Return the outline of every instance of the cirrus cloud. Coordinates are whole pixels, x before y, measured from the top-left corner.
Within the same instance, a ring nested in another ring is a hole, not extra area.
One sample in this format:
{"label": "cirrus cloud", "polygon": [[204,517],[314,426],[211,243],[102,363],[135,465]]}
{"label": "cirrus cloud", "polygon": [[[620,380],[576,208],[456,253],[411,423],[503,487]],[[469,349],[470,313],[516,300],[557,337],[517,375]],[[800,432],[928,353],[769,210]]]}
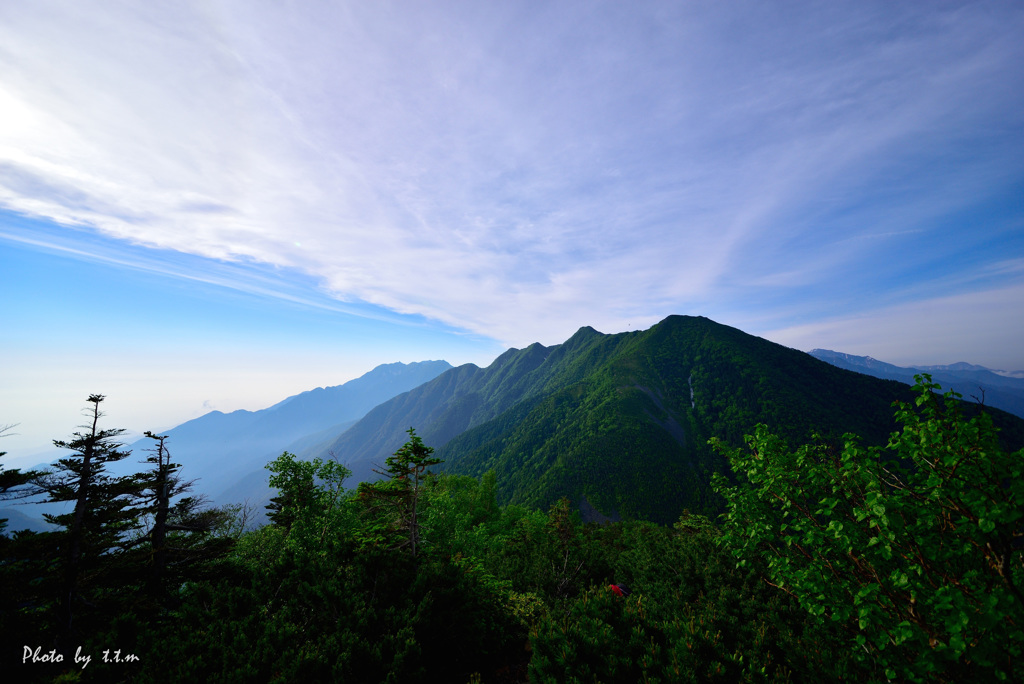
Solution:
{"label": "cirrus cloud", "polygon": [[[967,273],[1022,250],[1019,207],[1006,204],[1022,181],[1023,12],[1014,5],[917,7],[875,3],[701,5],[545,3],[524,7],[469,3],[307,3],[298,8],[268,2],[126,3],[7,3],[0,14],[0,207],[96,231],[129,243],[311,275],[332,297],[425,316],[511,344],[560,341],[584,323],[609,331],[654,322],[667,314],[742,311],[778,329],[841,307],[861,308],[917,282],[923,299],[954,302],[959,294],[934,274]],[[976,325],[995,332],[1001,324],[994,314]],[[987,221],[965,227],[971,212]]]}

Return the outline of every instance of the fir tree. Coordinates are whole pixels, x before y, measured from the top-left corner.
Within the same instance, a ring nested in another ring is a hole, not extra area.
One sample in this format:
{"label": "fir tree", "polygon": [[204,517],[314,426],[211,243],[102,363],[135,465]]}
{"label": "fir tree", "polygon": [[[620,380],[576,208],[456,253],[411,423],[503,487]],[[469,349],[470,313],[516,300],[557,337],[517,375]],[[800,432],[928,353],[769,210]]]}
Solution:
{"label": "fir tree", "polygon": [[376,483],[362,483],[358,490],[360,500],[372,511],[381,511],[392,518],[393,526],[403,538],[394,548],[408,548],[413,557],[417,556],[420,539],[421,525],[419,520],[420,502],[424,489],[425,478],[429,467],[442,463],[441,459],[432,456],[434,449],[425,445],[412,427],[408,429],[410,440],[387,459],[384,471],[374,471],[389,479]]}
{"label": "fir tree", "polygon": [[[205,503],[204,498],[187,497],[172,506],[171,500],[191,490],[194,481],[183,481],[179,474],[180,464],[172,462],[170,453],[166,445],[167,435],[161,436],[146,430],[145,436],[157,441],[145,462],[152,465],[152,469],[141,478],[143,484],[139,499],[142,509],[151,520],[151,527],[138,541],[148,541],[151,549],[147,581],[151,595],[163,595],[164,576],[173,555],[180,556],[181,548],[172,548],[169,536],[176,532],[191,533],[207,533],[228,514],[222,511],[200,510]],[[176,566],[188,565],[187,559],[177,557]],[[206,555],[201,552],[195,555],[200,558]]]}
{"label": "fir tree", "polygon": [[58,647],[66,653],[72,646],[72,640],[76,632],[74,626],[75,606],[80,602],[95,606],[86,596],[103,583],[103,578],[112,568],[112,562],[105,555],[123,545],[129,533],[138,526],[138,511],[131,506],[132,497],[137,496],[141,485],[137,477],[113,477],[107,473],[107,466],[129,456],[117,439],[125,431],[121,429],[99,429],[99,420],[103,414],[98,408],[105,396],[94,394],[86,400],[92,405],[85,410],[90,421],[68,441],[54,440],[55,447],[71,450],[73,455],[57,460],[55,472],[36,481],[49,496],[48,502],[75,502],[72,512],[58,515],[44,514],[46,521],[64,528],[60,544],[62,568],[58,602]]}

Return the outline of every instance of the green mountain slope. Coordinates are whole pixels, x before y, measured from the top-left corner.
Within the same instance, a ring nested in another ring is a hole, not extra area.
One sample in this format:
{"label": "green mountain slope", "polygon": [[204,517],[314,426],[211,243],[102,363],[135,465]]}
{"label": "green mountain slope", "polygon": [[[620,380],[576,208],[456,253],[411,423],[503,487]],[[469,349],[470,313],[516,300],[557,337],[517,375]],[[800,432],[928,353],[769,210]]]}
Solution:
{"label": "green mountain slope", "polygon": [[683,510],[717,513],[718,503],[709,488],[710,472],[726,466],[706,443],[712,435],[738,445],[759,421],[794,442],[806,440],[814,431],[837,438],[846,432],[859,433],[867,443],[883,443],[893,426],[891,403],[898,398],[909,400],[912,394],[906,385],[846,371],[799,352],[700,317],[671,316],[648,330],[608,335],[584,327],[562,345],[508,351],[484,370],[470,365],[454,369],[378,407],[338,439],[331,449],[352,468],[357,479],[373,478],[371,464],[380,463],[403,442],[407,428],[413,427],[444,461],[444,469],[476,476],[496,469],[500,501],[546,507],[564,495],[588,512],[596,508],[601,515],[643,518],[661,522],[673,522]]}
{"label": "green mountain slope", "polygon": [[406,430],[414,426],[425,442],[436,448],[469,429],[490,421],[523,402],[581,380],[606,356],[608,343],[617,336],[603,335],[590,328],[584,328],[562,345],[547,347],[536,343],[524,349],[511,349],[500,356],[484,370],[470,363],[453,369],[418,387],[376,407],[351,428],[343,433],[324,451],[325,455],[334,454],[353,470],[353,482],[374,478],[373,468],[379,465],[407,439]]}
{"label": "green mountain slope", "polygon": [[806,355],[702,318],[673,316],[646,331],[603,336],[589,333],[587,349],[564,353],[574,371],[560,386],[516,405],[513,409],[448,441],[438,452],[450,470],[477,476],[494,467],[504,500],[545,507],[564,494],[579,504],[584,499],[604,515],[636,517],[668,522],[685,510],[710,512],[718,507],[708,487],[710,472],[724,467],[706,444],[711,435],[736,443],[759,421],[797,441],[817,430],[835,435],[852,430],[875,442],[883,441],[891,426],[891,401],[910,397],[905,386],[843,372]]}

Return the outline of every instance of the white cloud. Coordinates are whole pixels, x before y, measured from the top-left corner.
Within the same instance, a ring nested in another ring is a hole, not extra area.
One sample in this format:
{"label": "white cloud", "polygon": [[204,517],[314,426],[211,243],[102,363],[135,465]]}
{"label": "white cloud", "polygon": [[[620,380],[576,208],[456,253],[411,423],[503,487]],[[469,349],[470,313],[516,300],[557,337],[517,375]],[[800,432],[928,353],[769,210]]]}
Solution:
{"label": "white cloud", "polygon": [[[122,240],[219,259],[246,259],[311,273],[335,296],[428,316],[514,344],[558,342],[583,323],[612,331],[729,297],[733,305],[764,289],[791,296],[827,297],[829,272],[866,270],[884,247],[857,237],[910,234],[976,200],[964,179],[983,178],[999,188],[1011,172],[982,160],[967,174],[952,163],[937,172],[931,146],[967,125],[1012,123],[1022,98],[999,83],[1008,68],[1019,78],[1021,13],[912,11],[856,2],[828,9],[809,4],[788,17],[759,6],[731,9],[555,5],[524,10],[487,4],[307,4],[300,8],[257,3],[98,4],[8,3],[0,12],[0,207],[71,224],[86,224]],[[872,193],[905,182],[903,174],[930,176],[941,195],[914,184],[904,192],[877,201]]]}
{"label": "white cloud", "polygon": [[767,339],[806,351],[819,348],[872,357],[898,365],[936,365],[966,361],[1001,370],[1020,370],[1019,343],[1024,337],[1024,318],[1021,314],[1024,297],[1024,282],[1009,287],[918,301],[880,309],[864,315],[836,317],[832,319],[761,333]]}

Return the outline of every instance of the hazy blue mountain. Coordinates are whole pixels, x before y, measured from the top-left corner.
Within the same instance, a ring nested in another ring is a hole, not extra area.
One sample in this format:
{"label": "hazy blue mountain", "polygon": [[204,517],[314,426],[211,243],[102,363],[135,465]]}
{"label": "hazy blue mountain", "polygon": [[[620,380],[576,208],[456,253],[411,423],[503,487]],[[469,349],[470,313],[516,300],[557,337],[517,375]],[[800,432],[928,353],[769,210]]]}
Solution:
{"label": "hazy blue mountain", "polygon": [[36,515],[35,506],[31,505],[13,505],[8,501],[6,506],[0,509],[0,519],[8,519],[5,531],[8,535],[15,531],[27,529],[36,532],[52,531],[56,528],[45,522],[40,515]]}
{"label": "hazy blue mountain", "polygon": [[[376,405],[429,380],[452,367],[445,361],[424,361],[410,364],[394,363],[379,366],[360,377],[338,386],[314,389],[288,398],[268,408],[256,411],[212,412],[163,432],[168,436],[166,443],[175,461],[183,465],[182,477],[196,480],[196,491],[206,493],[218,504],[267,493],[265,464],[287,450],[302,455],[318,450],[321,443],[336,436]],[[238,482],[258,472],[264,483],[262,487],[250,488],[247,495],[236,499],[224,496],[230,488],[236,496],[246,491]],[[152,448],[152,440],[142,438],[129,446],[139,458],[126,459],[135,467],[145,449]]]}
{"label": "hazy blue mountain", "polygon": [[979,401],[983,399],[986,406],[997,407],[1024,419],[1024,371],[1002,371],[964,362],[947,365],[927,365],[911,367],[902,367],[886,363],[867,356],[857,356],[824,349],[813,349],[809,354],[838,367],[878,377],[913,384],[915,374],[930,373],[934,382],[940,383],[944,390],[952,389],[960,393],[966,401]]}
{"label": "hazy blue mountain", "polygon": [[[673,316],[645,331],[605,335],[585,326],[562,345],[509,350],[484,370],[471,364],[453,369],[376,407],[328,447],[355,472],[355,480],[374,479],[374,470],[407,439],[406,430],[414,426],[425,443],[435,448],[449,470],[477,476],[492,468],[497,472],[500,499],[543,507],[566,495],[592,517],[640,517],[667,522],[675,519],[683,509],[712,512],[718,504],[708,489],[709,473],[725,465],[706,443],[714,435],[736,445],[760,421],[793,441],[807,439],[814,430],[837,438],[847,431],[862,435],[868,443],[884,443],[892,426],[892,401],[912,398],[907,386],[843,370],[807,355],[700,317]],[[1006,436],[1024,440],[1024,423],[1018,420]]]}
{"label": "hazy blue mountain", "polygon": [[[214,411],[162,432],[168,436],[166,444],[176,462],[182,464],[182,478],[195,481],[193,493],[206,495],[215,505],[248,501],[262,514],[262,507],[272,494],[265,465],[286,450],[303,457],[318,455],[340,434],[376,405],[433,378],[452,367],[446,360],[409,363],[392,363],[379,366],[360,377],[338,386],[318,388],[289,397],[268,408],[255,411],[238,410],[227,414]],[[47,529],[41,513],[63,513],[66,504],[37,504],[13,509],[8,529]],[[126,446],[133,455],[111,466],[111,474],[130,474],[144,469],[143,461],[155,442],[145,437]],[[62,456],[62,452],[54,452],[54,459]],[[34,468],[45,469],[44,463]]]}

